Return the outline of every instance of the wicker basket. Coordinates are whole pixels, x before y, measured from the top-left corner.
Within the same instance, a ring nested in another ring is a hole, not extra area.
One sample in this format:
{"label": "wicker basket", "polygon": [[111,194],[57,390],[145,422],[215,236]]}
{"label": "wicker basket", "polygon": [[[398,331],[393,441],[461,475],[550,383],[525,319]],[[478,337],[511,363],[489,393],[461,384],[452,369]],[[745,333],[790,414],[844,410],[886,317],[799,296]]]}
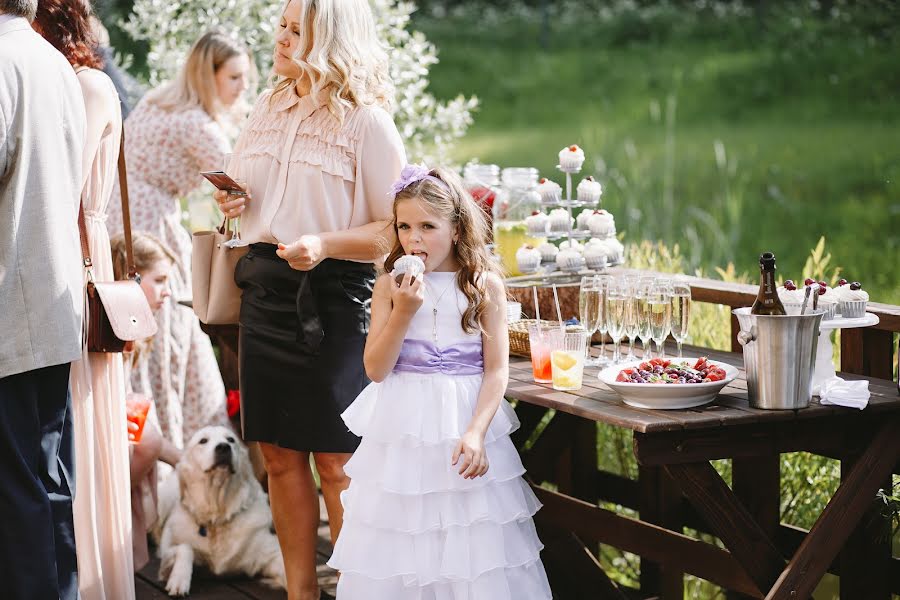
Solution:
{"label": "wicker basket", "polygon": [[[539,322],[534,319],[522,319],[508,325],[509,337],[510,354],[521,356],[528,358],[530,357],[530,346],[528,332],[528,325]],[[567,331],[578,331],[583,329],[578,325],[569,325],[565,327]],[[540,322],[549,327],[555,326],[559,321],[542,321]]]}

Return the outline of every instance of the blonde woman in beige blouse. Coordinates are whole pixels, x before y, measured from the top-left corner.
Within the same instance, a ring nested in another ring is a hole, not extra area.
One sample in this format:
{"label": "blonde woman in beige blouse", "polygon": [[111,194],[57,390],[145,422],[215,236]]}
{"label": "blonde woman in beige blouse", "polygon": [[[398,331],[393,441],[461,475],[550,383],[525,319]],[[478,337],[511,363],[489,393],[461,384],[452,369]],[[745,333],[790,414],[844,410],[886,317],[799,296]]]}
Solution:
{"label": "blonde woman in beige blouse", "polygon": [[388,111],[393,91],[388,75],[386,54],[377,42],[370,8],[366,0],[289,0],[277,26],[273,69],[278,78],[277,86],[260,97],[235,148],[228,174],[247,183],[248,198],[217,193],[216,199],[228,217],[240,217],[242,238],[252,246],[236,268],[235,279],[243,291],[240,321],[241,412],[244,440],[260,442],[268,473],[271,507],[285,562],[290,600],[319,600],[316,573],[317,492],[310,466],[311,453],[319,476],[334,542],[342,525],[340,494],[350,483],[342,468],[359,443],[339,417],[367,383],[362,357],[368,327],[376,248],[389,247],[391,208],[390,188],[406,161],[402,142]]}

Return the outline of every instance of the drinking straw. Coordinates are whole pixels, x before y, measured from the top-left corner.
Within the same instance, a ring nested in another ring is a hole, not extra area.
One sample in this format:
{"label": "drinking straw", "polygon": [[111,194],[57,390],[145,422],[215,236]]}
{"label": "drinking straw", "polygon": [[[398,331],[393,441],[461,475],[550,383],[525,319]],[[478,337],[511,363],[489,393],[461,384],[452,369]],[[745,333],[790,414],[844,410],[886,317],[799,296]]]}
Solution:
{"label": "drinking straw", "polygon": [[537,286],[533,286],[533,298],[535,310],[535,317],[538,322],[540,321],[540,315],[539,310],[538,297]]}
{"label": "drinking straw", "polygon": [[554,283],[552,286],[555,304],[555,307],[558,319],[560,323],[561,331],[565,332],[565,324],[562,319],[561,315],[560,304],[558,297],[557,289]]}

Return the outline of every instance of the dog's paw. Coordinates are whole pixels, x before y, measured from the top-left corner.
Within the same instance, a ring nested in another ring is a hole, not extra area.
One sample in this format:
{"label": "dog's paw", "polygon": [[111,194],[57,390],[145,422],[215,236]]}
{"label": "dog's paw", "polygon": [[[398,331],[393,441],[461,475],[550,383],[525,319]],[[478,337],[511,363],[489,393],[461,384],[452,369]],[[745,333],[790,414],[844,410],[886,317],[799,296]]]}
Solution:
{"label": "dog's paw", "polygon": [[180,597],[187,596],[190,590],[191,578],[190,573],[186,574],[173,571],[166,584],[166,592],[173,597]]}

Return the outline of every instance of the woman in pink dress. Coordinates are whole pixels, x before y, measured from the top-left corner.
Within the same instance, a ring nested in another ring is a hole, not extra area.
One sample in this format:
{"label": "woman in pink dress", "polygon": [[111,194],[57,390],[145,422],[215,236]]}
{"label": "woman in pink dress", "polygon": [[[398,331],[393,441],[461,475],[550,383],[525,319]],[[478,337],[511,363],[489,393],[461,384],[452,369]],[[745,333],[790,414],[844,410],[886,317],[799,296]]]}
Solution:
{"label": "woman in pink dress", "polygon": [[[229,113],[246,88],[251,65],[246,49],[221,32],[208,32],[195,43],[181,71],[175,80],[148,93],[130,114],[125,123],[131,223],[133,230],[149,232],[174,251],[178,259],[170,279],[172,296],[157,314],[158,329],[149,358],[149,378],[151,389],[139,389],[142,382],[131,379],[136,391],[152,396],[163,435],[179,449],[200,427],[227,424],[226,396],[222,379],[209,338],[202,331],[198,320],[190,308],[180,305],[176,301],[191,297],[191,237],[182,224],[181,199],[203,183],[200,171],[221,168],[224,157],[231,149],[223,128]],[[116,202],[111,205],[109,225],[111,234],[122,231],[121,213]]]}
{"label": "woman in pink dress", "polygon": [[[121,354],[89,353],[85,347],[82,360],[72,363],[70,378],[73,416],[76,476],[73,508],[80,597],[84,600],[129,600],[136,596],[133,582],[128,448],[125,403],[125,378]],[[121,122],[119,99],[112,82],[100,69],[102,65],[89,25],[90,7],[81,0],[40,0],[33,28],[63,54],[75,69],[83,92],[87,122],[82,168],[83,184],[81,198],[94,280],[111,281],[113,277],[109,238],[105,224],[105,216],[117,174],[116,167],[120,144]]]}

